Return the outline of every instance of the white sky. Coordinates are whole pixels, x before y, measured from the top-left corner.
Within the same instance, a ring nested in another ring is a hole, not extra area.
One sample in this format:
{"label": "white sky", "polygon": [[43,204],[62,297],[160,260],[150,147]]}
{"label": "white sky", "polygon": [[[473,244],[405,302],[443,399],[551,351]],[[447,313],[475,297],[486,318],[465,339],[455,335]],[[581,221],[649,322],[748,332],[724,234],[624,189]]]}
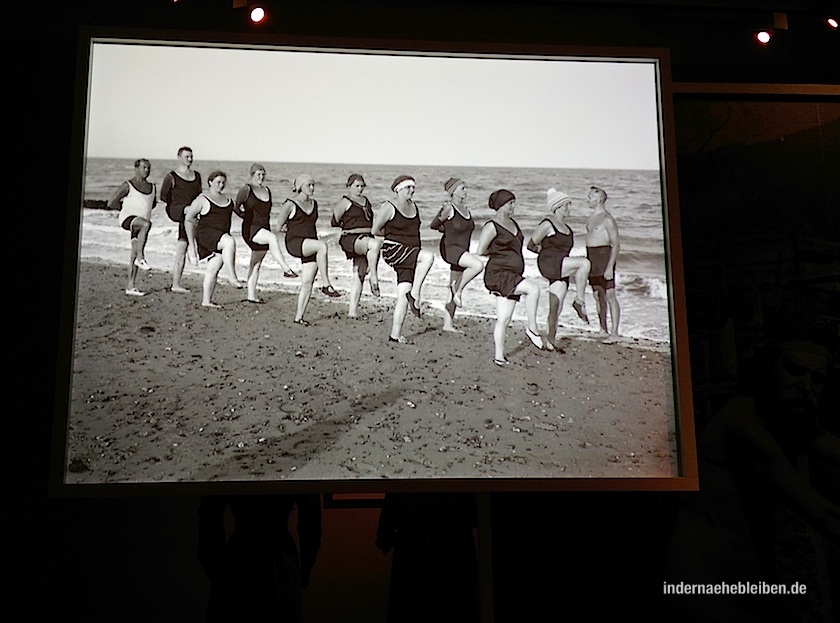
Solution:
{"label": "white sky", "polygon": [[549,60],[345,54],[292,51],[97,43],[93,44],[87,142],[88,157],[173,159],[178,146],[191,145],[198,160],[571,168],[658,169],[660,157],[655,64],[651,62]]}

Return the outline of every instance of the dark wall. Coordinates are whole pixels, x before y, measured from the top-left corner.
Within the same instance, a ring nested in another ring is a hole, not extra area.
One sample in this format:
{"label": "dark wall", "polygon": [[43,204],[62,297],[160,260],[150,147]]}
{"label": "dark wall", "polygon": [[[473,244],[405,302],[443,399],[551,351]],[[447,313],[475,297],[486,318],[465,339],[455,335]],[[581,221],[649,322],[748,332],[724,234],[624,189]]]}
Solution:
{"label": "dark wall", "polygon": [[[14,521],[5,538],[24,549],[12,558],[20,565],[15,584],[41,597],[26,601],[27,608],[84,620],[200,620],[208,586],[194,559],[197,500],[192,498],[65,500],[46,498],[53,391],[60,323],[59,293],[65,288],[62,267],[67,178],[71,142],[77,27],[89,25],[244,32],[241,17],[226,1],[156,0],[90,1],[12,6],[4,28],[9,47],[6,99],[13,102],[7,117],[7,212],[7,297],[11,317],[7,322],[7,428],[6,516]],[[670,48],[674,81],[840,84],[839,39],[815,27],[811,15],[790,13],[790,28],[772,48],[760,49],[751,42],[749,21],[767,16],[767,11],[682,9],[610,3],[400,2],[287,2],[270,28],[281,33],[402,39],[460,40]],[[526,620],[546,607],[558,615],[581,607],[589,614],[621,615],[643,607],[649,615],[663,607],[657,560],[678,498],[674,494],[597,494],[494,495],[495,598],[499,620]],[[733,207],[759,208],[783,221],[784,207],[750,193],[736,207],[708,200],[716,194],[701,183],[713,163],[702,160],[706,151],[686,148],[684,161],[698,177],[686,178],[682,202],[687,236],[703,231],[708,217],[726,218]],[[351,604],[340,620],[375,620],[382,615],[385,572],[372,560],[367,566],[370,583],[357,585],[353,595],[336,588],[342,581],[314,587],[326,620],[339,620],[324,602]],[[826,173],[807,185],[817,188],[822,211],[812,212],[810,228],[837,237],[836,122],[821,144],[829,146]],[[373,543],[374,516],[359,512],[349,521],[331,511],[325,524],[340,541]],[[352,555],[337,546],[321,560],[332,579]],[[688,288],[717,284],[714,274],[693,271],[687,254]],[[159,96],[178,98],[176,86],[162,76]],[[752,160],[778,145],[778,140],[750,148]],[[789,172],[788,186],[799,186],[805,171]],[[709,315],[699,301],[697,326]],[[741,179],[756,185],[755,176]]]}

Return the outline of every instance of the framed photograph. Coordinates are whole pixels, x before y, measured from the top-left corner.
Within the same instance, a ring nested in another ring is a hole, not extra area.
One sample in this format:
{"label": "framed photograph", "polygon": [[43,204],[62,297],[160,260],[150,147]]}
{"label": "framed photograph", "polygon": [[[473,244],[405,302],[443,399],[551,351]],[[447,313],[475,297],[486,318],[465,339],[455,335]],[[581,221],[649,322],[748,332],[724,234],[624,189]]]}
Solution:
{"label": "framed photograph", "polygon": [[[564,49],[541,46],[299,40],[189,35],[119,35],[84,34],[79,60],[78,184],[69,191],[65,382],[58,389],[53,490],[61,495],[142,490],[379,492],[417,490],[689,489],[697,487],[682,278],[669,69],[665,50]],[[510,247],[523,266],[506,291],[493,280],[495,248],[481,239],[502,220],[517,243]],[[419,247],[407,244],[411,274],[392,268],[396,217],[419,222]],[[440,239],[454,213],[470,227],[460,251]],[[373,232],[341,220],[354,205],[373,225]],[[566,246],[551,269],[539,258],[559,240]],[[262,226],[248,207],[254,196],[262,201]],[[220,233],[209,243],[206,234],[213,222]],[[191,202],[177,198],[193,183]]]}

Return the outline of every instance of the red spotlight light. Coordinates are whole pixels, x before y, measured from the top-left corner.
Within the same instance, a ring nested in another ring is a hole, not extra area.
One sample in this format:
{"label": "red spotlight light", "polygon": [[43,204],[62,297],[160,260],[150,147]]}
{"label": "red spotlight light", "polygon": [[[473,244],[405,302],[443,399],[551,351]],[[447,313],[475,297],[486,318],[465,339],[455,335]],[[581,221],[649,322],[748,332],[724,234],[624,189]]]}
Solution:
{"label": "red spotlight light", "polygon": [[772,37],[771,32],[766,30],[762,30],[755,34],[755,38],[758,43],[762,45],[767,45],[770,41]]}
{"label": "red spotlight light", "polygon": [[266,15],[265,10],[261,7],[257,6],[252,8],[250,12],[250,18],[253,23],[258,24],[265,20]]}

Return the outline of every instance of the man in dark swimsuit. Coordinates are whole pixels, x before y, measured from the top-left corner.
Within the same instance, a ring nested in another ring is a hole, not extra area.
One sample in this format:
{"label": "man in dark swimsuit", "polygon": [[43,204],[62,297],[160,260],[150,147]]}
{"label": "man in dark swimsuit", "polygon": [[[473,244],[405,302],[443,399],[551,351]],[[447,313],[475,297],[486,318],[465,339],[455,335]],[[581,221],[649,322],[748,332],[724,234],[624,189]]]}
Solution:
{"label": "man in dark swimsuit", "polygon": [[[396,178],[391,186],[394,196],[393,200],[384,202],[375,213],[371,230],[374,236],[384,237],[381,250],[382,259],[395,270],[397,278],[397,295],[389,342],[403,344],[411,343],[401,334],[406,314],[409,309],[415,316],[420,317],[420,296],[422,285],[433,263],[433,255],[427,250],[421,249],[419,210],[412,200],[415,190],[415,181],[411,176],[401,175]],[[404,214],[400,209],[407,211],[409,215]]]}
{"label": "man in dark swimsuit", "polygon": [[122,183],[108,203],[109,209],[120,209],[118,220],[123,228],[131,233],[131,246],[128,283],[125,293],[131,296],[143,296],[146,294],[135,286],[138,269],[147,270],[151,268],[145,258],[145,248],[151,224],[151,213],[156,203],[156,192],[155,185],[147,181],[151,170],[151,162],[146,159],[139,159],[134,163],[135,173],[133,178]]}
{"label": "man in dark swimsuit", "polygon": [[188,244],[184,220],[185,209],[200,194],[202,187],[201,177],[199,173],[192,170],[193,154],[191,148],[185,146],[178,149],[178,167],[165,176],[161,186],[160,200],[166,204],[167,214],[171,220],[178,223],[178,240],[175,253],[171,291],[185,293],[188,289],[182,286],[181,281],[186,259]]}
{"label": "man in dark swimsuit", "polygon": [[[619,234],[615,220],[605,207],[607,195],[603,189],[592,186],[588,194],[588,206],[594,210],[587,220],[587,256],[592,264],[589,279],[596,301],[602,335],[615,339],[619,337],[620,308],[615,294],[615,264],[620,249]],[[612,324],[608,329],[607,315],[608,309]]]}

